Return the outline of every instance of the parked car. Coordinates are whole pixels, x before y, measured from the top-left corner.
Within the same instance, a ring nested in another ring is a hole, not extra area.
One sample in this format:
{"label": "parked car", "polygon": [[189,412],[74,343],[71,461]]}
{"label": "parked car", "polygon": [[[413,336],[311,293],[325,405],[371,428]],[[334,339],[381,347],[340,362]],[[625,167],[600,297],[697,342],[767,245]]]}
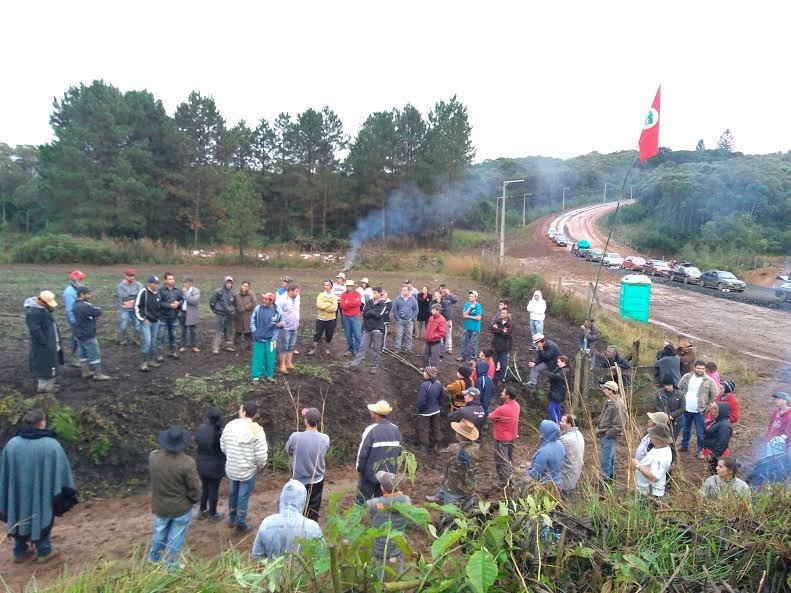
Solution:
{"label": "parked car", "polygon": [[721,291],[728,290],[732,290],[738,292],[743,292],[746,287],[746,283],[739,279],[730,272],[718,270],[707,270],[701,274],[700,279],[702,287],[711,287],[716,288]]}
{"label": "parked car", "polygon": [[791,301],[791,282],[784,282],[775,288],[775,295],[783,301]]}
{"label": "parked car", "polygon": [[670,276],[671,281],[676,281],[683,282],[686,284],[692,283],[699,284],[700,282],[701,273],[699,269],[693,266],[688,262],[680,262],[673,270]]}
{"label": "parked car", "polygon": [[589,249],[585,255],[585,259],[590,262],[600,262],[604,254],[602,250],[598,249]]}
{"label": "parked car", "polygon": [[668,262],[656,259],[652,259],[647,261],[643,269],[644,274],[655,276],[670,276],[672,269]]}
{"label": "parked car", "polygon": [[549,227],[547,233],[547,234],[550,239],[554,238],[555,235],[559,233],[558,232],[554,227]]}
{"label": "parked car", "polygon": [[642,257],[638,256],[629,256],[624,259],[622,264],[624,269],[636,272],[643,272],[646,264],[646,260]]}
{"label": "parked car", "polygon": [[563,246],[563,247],[567,246],[568,242],[567,238],[562,234],[558,234],[553,239],[555,243],[559,246]]}
{"label": "parked car", "polygon": [[603,265],[613,267],[621,267],[624,262],[624,258],[620,254],[613,252],[608,252],[604,254],[602,259]]}

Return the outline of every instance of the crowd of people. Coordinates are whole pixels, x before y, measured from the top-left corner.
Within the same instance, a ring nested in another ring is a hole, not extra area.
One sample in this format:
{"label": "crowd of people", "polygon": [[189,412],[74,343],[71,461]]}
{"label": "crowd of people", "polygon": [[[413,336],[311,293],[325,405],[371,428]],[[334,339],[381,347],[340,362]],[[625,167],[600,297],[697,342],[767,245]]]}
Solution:
{"label": "crowd of people", "polygon": [[[393,351],[416,355],[415,342],[421,339],[421,381],[415,400],[417,445],[433,459],[446,458],[442,481],[428,501],[469,507],[481,495],[500,489],[552,485],[561,497],[575,496],[585,465],[586,440],[569,405],[571,359],[544,334],[547,304],[538,290],[529,301],[529,389],[534,391],[543,372],[548,385],[547,417],[538,426],[540,440],[530,462],[520,469],[513,450],[519,435],[521,411],[509,369],[516,325],[509,300],[499,300],[497,311],[488,319],[474,289],[470,290],[456,317],[459,300],[446,285],[419,291],[407,279],[395,299],[363,277],[358,286],[342,272],[324,283],[315,303],[315,330],[307,356],[327,355],[339,323],[345,336],[346,369],[354,372],[370,357],[369,373],[377,374],[392,322]],[[196,460],[185,453],[193,435],[178,426],[159,432],[157,449],[149,457],[154,531],[149,559],[176,568],[191,520],[223,521],[241,536],[252,530],[247,512],[258,474],[267,463],[268,447],[257,404],[249,400],[240,406],[237,418],[223,425],[222,410],[212,409],[195,432]],[[677,347],[666,342],[655,363],[658,387],[644,435],[630,459],[636,492],[656,500],[665,496],[671,469],[682,462],[680,453],[688,453],[694,425],[697,457],[706,460],[710,474],[699,491],[703,497],[749,496],[750,486],[737,477],[739,465],[730,455],[729,442],[740,413],[734,383],[720,378],[715,362],[698,360],[689,340],[682,339]],[[54,519],[76,503],[73,477],[65,454],[40,409],[26,413],[20,431],[5,447],[0,458],[0,514],[15,542],[14,561],[53,555],[49,540]],[[234,279],[228,275],[210,297],[210,308],[215,317],[212,351],[249,351],[252,384],[293,373],[300,321],[300,285],[285,275],[278,290],[255,297],[249,281],[234,292]],[[127,343],[129,329],[140,347],[142,372],[189,351],[199,353],[198,336],[200,292],[190,277],[177,289],[173,274],[150,276],[144,288],[136,280],[130,268],[118,288],[120,342]],[[279,512],[264,519],[253,542],[254,558],[279,556],[298,549],[299,540],[323,537],[319,522],[330,437],[320,431],[321,413],[315,407],[301,410],[304,429],[293,433],[284,445],[292,466],[292,478],[282,488]],[[393,408],[384,400],[366,406],[372,422],[362,433],[355,464],[359,476],[356,502],[366,506],[373,525],[403,529],[405,521],[394,504],[410,500],[399,488],[402,478],[399,462],[404,446],[400,428],[390,420]],[[592,428],[599,449],[599,480],[605,484],[615,482],[617,444],[630,422],[622,391],[632,364],[612,345],[600,346],[601,333],[591,317],[580,328],[579,350],[589,353],[594,365],[611,371],[601,385],[603,397],[600,413]],[[86,380],[106,381],[95,326],[102,309],[94,306],[82,272],[75,270],[63,295],[72,355]],[[57,366],[63,363],[63,343],[53,313],[58,304],[53,293],[45,291],[24,301],[31,341],[30,368],[41,392],[54,392]],[[791,395],[781,391],[772,395],[775,406],[763,443],[765,452],[749,482],[782,481],[789,473],[788,454],[791,443]],[[401,568],[401,553],[389,538],[378,538],[374,550],[383,575]],[[496,480],[488,491],[480,483],[481,447],[490,431]],[[453,327],[458,320],[462,343],[453,378],[441,381],[440,361],[453,352]],[[222,479],[228,479],[227,516],[217,508]]]}

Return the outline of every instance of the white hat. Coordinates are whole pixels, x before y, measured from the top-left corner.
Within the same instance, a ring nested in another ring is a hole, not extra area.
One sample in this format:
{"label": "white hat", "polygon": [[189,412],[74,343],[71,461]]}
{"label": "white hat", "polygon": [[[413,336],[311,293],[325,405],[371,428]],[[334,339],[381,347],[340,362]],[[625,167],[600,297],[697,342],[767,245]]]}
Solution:
{"label": "white hat", "polygon": [[369,283],[369,279],[366,277],[365,277],[361,279],[361,283],[363,283],[363,282],[368,284]]}
{"label": "white hat", "polygon": [[344,272],[339,272],[336,276],[336,278],[340,278],[345,279],[346,277]]}
{"label": "white hat", "polygon": [[468,294],[474,295],[477,298],[479,296],[477,291],[473,289],[471,290],[470,290]]}
{"label": "white hat", "polygon": [[545,338],[544,334],[540,333],[537,333],[533,335],[532,341],[535,343],[540,341],[544,339]]}
{"label": "white hat", "polygon": [[385,400],[381,400],[373,404],[368,404],[367,407],[370,411],[376,413],[380,415],[385,416],[392,412],[391,406]]}

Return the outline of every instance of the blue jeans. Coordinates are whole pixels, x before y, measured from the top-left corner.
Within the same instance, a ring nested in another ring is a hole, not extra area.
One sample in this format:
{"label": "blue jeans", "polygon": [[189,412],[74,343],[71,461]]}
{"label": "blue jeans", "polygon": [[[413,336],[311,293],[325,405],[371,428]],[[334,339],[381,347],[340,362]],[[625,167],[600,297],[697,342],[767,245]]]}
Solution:
{"label": "blue jeans", "polygon": [[161,318],[159,322],[159,326],[157,338],[157,351],[162,352],[163,350],[165,333],[167,332],[168,336],[168,347],[171,352],[175,352],[177,341],[176,331],[178,326],[178,317],[173,317],[171,318]]}
{"label": "blue jeans", "polygon": [[395,350],[400,350],[402,345],[402,341],[404,337],[406,333],[406,341],[405,346],[407,351],[412,352],[413,350],[413,334],[414,322],[411,320],[396,320],[396,327],[395,342],[394,346]]}
{"label": "blue jeans", "polygon": [[156,563],[161,560],[162,552],[166,550],[165,559],[168,569],[176,566],[181,553],[192,517],[192,507],[185,514],[175,517],[161,517],[155,515],[153,539],[149,555],[149,561]]}
{"label": "blue jeans", "polygon": [[287,353],[292,352],[296,349],[296,345],[298,333],[298,330],[288,330],[283,329],[279,330],[277,349],[279,353]]}
{"label": "blue jeans", "polygon": [[229,520],[230,523],[239,527],[247,528],[246,518],[249,501],[251,495],[254,490],[256,482],[256,476],[255,473],[252,477],[245,481],[233,480],[229,478],[228,487],[228,498]]}
{"label": "blue jeans", "polygon": [[159,327],[159,322],[154,322],[146,321],[141,324],[141,351],[144,356],[147,356],[151,351],[153,346],[155,346],[157,339]]}
{"label": "blue jeans", "polygon": [[500,371],[495,371],[494,379],[504,381],[506,378],[507,371],[509,363],[509,352],[498,352],[494,351],[493,354],[493,359],[496,369],[499,362],[500,367]]}
{"label": "blue jeans", "polygon": [[[32,542],[36,549],[37,555],[40,559],[49,555],[52,549],[51,540],[50,541],[52,525],[42,531],[40,539]],[[13,534],[14,543],[13,554],[14,557],[20,557],[27,553],[31,540],[30,535]]]}
{"label": "blue jeans", "polygon": [[533,320],[531,319],[529,323],[531,332],[533,336],[539,333],[543,334],[544,320]]}
{"label": "blue jeans", "polygon": [[561,415],[561,403],[550,400],[548,409],[549,413],[549,419],[556,423],[560,423],[559,422]]}
{"label": "blue jeans", "polygon": [[611,481],[615,479],[616,471],[616,448],[617,440],[613,438],[609,438],[604,436],[599,436],[600,452],[600,464],[601,478],[607,481]]}
{"label": "blue jeans", "polygon": [[464,329],[462,337],[462,343],[460,353],[460,357],[468,359],[475,359],[478,354],[478,349],[479,331]]}
{"label": "blue jeans", "polygon": [[101,352],[97,338],[94,338],[86,340],[78,340],[79,356],[80,361],[86,361],[93,365],[101,363]]}
{"label": "blue jeans", "polygon": [[141,322],[137,319],[134,308],[130,309],[121,309],[119,312],[120,323],[119,321],[119,332],[123,340],[127,329],[127,328],[130,323],[135,331],[139,333]]}
{"label": "blue jeans", "polygon": [[348,351],[355,354],[360,350],[361,342],[361,317],[357,316],[351,317],[345,315],[341,317],[342,323],[346,338]]}
{"label": "blue jeans", "polygon": [[686,411],[684,413],[684,425],[682,435],[682,448],[688,448],[691,437],[691,430],[693,423],[695,424],[697,453],[701,453],[704,433],[704,415],[701,413],[694,413]]}

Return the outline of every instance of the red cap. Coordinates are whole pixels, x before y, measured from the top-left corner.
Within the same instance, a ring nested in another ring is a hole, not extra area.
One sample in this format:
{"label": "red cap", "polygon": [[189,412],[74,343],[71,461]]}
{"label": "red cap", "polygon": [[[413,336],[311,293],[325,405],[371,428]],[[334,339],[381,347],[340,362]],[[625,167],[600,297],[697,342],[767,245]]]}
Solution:
{"label": "red cap", "polygon": [[135,271],[133,268],[129,268],[125,271],[125,275],[130,276],[135,276]]}
{"label": "red cap", "polygon": [[86,274],[79,270],[75,270],[70,273],[70,278],[74,280],[75,279],[81,280],[87,278]]}
{"label": "red cap", "polygon": [[263,295],[263,298],[270,299],[273,301],[277,300],[276,299],[276,295],[275,294],[271,292],[268,292]]}

